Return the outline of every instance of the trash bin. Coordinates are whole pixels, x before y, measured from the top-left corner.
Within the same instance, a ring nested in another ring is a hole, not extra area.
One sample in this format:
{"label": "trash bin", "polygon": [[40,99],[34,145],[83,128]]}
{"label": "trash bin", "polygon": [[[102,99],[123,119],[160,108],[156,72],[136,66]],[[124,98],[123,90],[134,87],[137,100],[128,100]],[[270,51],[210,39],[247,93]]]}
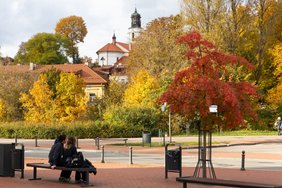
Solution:
{"label": "trash bin", "polygon": [[151,132],[147,131],[143,132],[142,133],[142,142],[144,147],[144,144],[149,143],[151,148]]}
{"label": "trash bin", "polygon": [[16,147],[16,148],[11,150],[12,163],[11,163],[13,171],[17,171],[21,172],[21,178],[24,178],[24,145],[22,144],[17,144],[17,146],[21,146],[21,148]]}
{"label": "trash bin", "polygon": [[165,178],[169,177],[168,176],[168,172],[170,172],[179,173],[179,177],[183,176],[182,175],[182,149],[180,145],[179,148],[168,150],[168,145],[169,145],[168,143],[165,147]]}
{"label": "trash bin", "polygon": [[13,177],[15,174],[14,175],[14,170],[12,168],[12,161],[11,152],[14,148],[15,150],[15,144],[0,144],[0,176],[8,177],[9,176]]}

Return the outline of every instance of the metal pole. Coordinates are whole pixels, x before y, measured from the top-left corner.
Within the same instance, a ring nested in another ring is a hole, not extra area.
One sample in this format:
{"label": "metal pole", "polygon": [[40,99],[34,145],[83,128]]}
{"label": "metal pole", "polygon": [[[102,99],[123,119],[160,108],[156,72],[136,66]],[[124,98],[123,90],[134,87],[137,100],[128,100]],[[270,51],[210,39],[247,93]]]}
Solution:
{"label": "metal pole", "polygon": [[25,178],[24,177],[24,170],[25,162],[24,164],[25,155],[24,157],[25,149],[23,143],[22,146],[22,154],[21,158],[22,156],[21,161],[21,179]]}
{"label": "metal pole", "polygon": [[172,137],[171,124],[171,113],[169,109],[169,131],[170,143],[172,143]]}
{"label": "metal pole", "polygon": [[17,134],[15,137],[15,144],[17,144]]}
{"label": "metal pole", "polygon": [[96,140],[97,150],[101,149],[100,148],[99,141],[99,137],[97,137]]}
{"label": "metal pole", "polygon": [[38,139],[37,141],[37,135],[35,138],[35,147],[38,147],[38,141],[37,143]]}
{"label": "metal pole", "polygon": [[104,146],[101,146],[102,151],[101,154],[101,163],[105,163],[104,158]]}
{"label": "metal pole", "polygon": [[203,178],[207,178],[207,174],[206,169],[207,171],[206,166],[207,168],[206,163],[207,162],[206,155],[206,130],[204,130],[203,135],[203,147],[202,156],[202,160],[203,164],[202,162],[203,174]]}
{"label": "metal pole", "polygon": [[163,140],[163,144],[165,147],[166,144],[165,135],[164,133]]}
{"label": "metal pole", "polygon": [[79,148],[78,139],[78,137],[76,137],[76,147]]}
{"label": "metal pole", "polygon": [[132,160],[133,155],[132,154],[132,147],[129,147],[129,164],[133,164],[133,158]]}
{"label": "metal pole", "polygon": [[243,149],[242,154],[241,167],[241,171],[245,171],[245,152]]}

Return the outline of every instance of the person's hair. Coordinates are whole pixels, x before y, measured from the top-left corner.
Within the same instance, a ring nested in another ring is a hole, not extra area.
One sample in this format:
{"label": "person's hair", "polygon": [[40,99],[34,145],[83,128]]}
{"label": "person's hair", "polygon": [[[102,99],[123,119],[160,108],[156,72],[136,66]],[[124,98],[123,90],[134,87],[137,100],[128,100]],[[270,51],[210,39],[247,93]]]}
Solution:
{"label": "person's hair", "polygon": [[68,136],[66,143],[65,144],[65,148],[68,149],[73,146],[75,146],[76,142],[76,139],[74,137],[70,136],[69,138]]}
{"label": "person's hair", "polygon": [[62,141],[66,140],[66,135],[62,134],[63,135],[58,136],[57,140],[59,140],[59,142],[64,142]]}

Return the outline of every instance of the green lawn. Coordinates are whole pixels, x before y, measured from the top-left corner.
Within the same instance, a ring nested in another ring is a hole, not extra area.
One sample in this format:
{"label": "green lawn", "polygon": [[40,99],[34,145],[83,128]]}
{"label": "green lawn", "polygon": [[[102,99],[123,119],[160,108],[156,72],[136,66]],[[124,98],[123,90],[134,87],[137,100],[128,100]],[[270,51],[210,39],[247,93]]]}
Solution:
{"label": "green lawn", "polygon": [[[257,130],[239,130],[237,131],[223,131],[222,133],[214,132],[211,134],[214,136],[266,136],[277,135],[277,131],[273,131]],[[186,135],[187,134],[183,135],[173,135],[176,136],[197,136],[197,133],[193,133]]]}

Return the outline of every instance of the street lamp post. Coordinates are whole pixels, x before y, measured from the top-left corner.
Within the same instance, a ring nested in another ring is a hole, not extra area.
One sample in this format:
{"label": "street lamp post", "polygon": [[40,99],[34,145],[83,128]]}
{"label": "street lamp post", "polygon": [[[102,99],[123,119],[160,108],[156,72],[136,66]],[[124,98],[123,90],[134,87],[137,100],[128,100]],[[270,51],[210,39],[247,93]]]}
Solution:
{"label": "street lamp post", "polygon": [[[168,106],[168,111],[169,119],[168,123],[169,127],[169,142],[172,143],[172,137],[171,122],[171,113],[169,108]],[[167,104],[166,101],[162,106],[161,108],[162,112],[165,112]]]}
{"label": "street lamp post", "polygon": [[282,129],[281,124],[281,117],[278,117],[277,120],[277,124],[278,136],[281,135],[281,127]]}

